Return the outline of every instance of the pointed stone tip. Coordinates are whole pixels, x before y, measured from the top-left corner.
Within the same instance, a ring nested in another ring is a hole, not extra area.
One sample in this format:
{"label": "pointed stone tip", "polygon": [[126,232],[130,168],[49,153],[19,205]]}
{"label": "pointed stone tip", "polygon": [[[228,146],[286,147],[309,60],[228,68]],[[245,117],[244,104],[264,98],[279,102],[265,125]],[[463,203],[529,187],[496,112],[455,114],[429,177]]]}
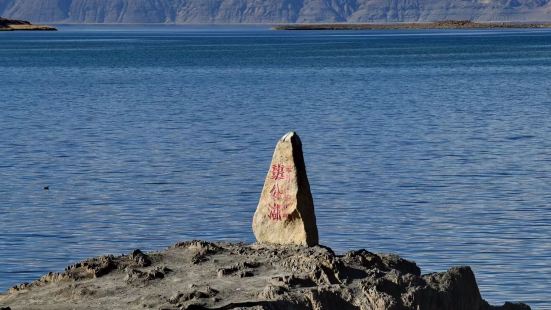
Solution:
{"label": "pointed stone tip", "polygon": [[289,141],[291,141],[292,137],[297,136],[298,138],[298,134],[294,131],[291,131],[287,133],[279,140],[286,142]]}

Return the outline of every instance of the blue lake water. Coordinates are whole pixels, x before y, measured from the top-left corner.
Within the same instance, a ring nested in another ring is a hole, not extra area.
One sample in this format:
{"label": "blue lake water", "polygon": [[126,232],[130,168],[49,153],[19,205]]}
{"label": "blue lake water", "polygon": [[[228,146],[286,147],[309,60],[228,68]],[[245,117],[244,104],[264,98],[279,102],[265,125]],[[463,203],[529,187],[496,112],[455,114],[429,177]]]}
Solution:
{"label": "blue lake water", "polygon": [[551,309],[551,46],[551,30],[470,31],[278,32],[261,27],[90,27],[62,26],[58,33],[0,33],[0,291],[50,271],[61,271],[69,263],[95,255],[127,253],[133,249],[158,250],[185,239],[254,241],[251,222],[276,141],[287,131],[296,130],[301,137],[316,210],[321,242],[341,252],[362,247],[374,252],[394,252],[417,262],[424,272],[441,271],[455,265],[470,265],[474,269],[483,297],[492,303],[517,300],[529,303],[535,309]]}

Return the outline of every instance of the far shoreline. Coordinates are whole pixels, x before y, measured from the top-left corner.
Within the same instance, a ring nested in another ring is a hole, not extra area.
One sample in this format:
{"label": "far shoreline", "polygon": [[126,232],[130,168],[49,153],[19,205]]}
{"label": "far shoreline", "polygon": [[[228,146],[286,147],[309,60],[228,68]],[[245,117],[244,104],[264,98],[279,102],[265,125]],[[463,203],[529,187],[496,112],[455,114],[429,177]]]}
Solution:
{"label": "far shoreline", "polygon": [[40,25],[21,20],[11,20],[0,17],[0,31],[58,31],[59,27],[89,26],[96,27],[129,27],[136,26],[145,27],[149,26],[154,27],[160,27],[164,26],[173,27],[257,27],[266,28],[277,31],[312,31],[329,30],[333,31],[340,30],[428,30],[475,30],[510,29],[551,29],[551,22],[514,22],[498,21],[478,22],[466,20],[450,20],[430,22],[364,23],[51,23],[51,25]]}
{"label": "far shoreline", "polygon": [[406,30],[429,29],[532,29],[551,28],[551,22],[543,22],[539,23],[529,22],[483,22],[461,21],[439,21],[435,22],[416,22],[394,23],[323,23],[283,24],[272,27],[273,30],[297,30],[301,31],[316,30]]}
{"label": "far shoreline", "polygon": [[7,19],[0,17],[0,31],[58,31],[55,27],[43,25],[34,25],[27,21],[21,20],[17,20]]}

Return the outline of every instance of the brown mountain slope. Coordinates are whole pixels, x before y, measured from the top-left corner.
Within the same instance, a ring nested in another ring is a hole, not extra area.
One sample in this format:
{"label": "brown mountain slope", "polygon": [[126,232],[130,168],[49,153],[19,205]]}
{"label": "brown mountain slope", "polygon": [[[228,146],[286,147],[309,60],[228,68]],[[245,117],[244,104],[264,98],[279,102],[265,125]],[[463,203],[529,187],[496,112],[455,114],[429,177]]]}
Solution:
{"label": "brown mountain slope", "polygon": [[34,22],[105,23],[259,23],[318,22],[407,22],[449,20],[498,21],[551,21],[551,0],[373,0],[0,0],[0,16],[30,20]]}

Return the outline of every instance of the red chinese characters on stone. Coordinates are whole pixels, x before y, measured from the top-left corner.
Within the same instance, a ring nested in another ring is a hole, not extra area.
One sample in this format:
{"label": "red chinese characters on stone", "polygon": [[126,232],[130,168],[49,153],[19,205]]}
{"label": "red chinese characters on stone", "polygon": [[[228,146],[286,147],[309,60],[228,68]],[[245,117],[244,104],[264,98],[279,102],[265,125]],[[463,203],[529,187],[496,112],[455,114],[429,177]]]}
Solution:
{"label": "red chinese characters on stone", "polygon": [[285,171],[285,166],[282,164],[274,164],[276,165],[272,165],[271,174],[272,172],[272,179],[277,181],[278,180],[282,180],[286,178]]}
{"label": "red chinese characters on stone", "polygon": [[282,220],[286,218],[287,218],[287,213],[286,215],[283,211],[287,208],[285,205],[282,205],[277,203],[273,203],[275,204],[269,206],[270,210],[269,211],[268,217],[273,220],[278,221]]}
{"label": "red chinese characters on stone", "polygon": [[270,190],[270,197],[272,201],[268,206],[269,209],[268,218],[275,221],[280,221],[286,219],[288,216],[285,211],[288,206],[288,197],[286,192],[287,182],[282,180],[289,180],[292,174],[293,169],[284,165],[284,164],[279,163],[271,165],[270,174],[270,178],[275,181],[274,184]]}
{"label": "red chinese characters on stone", "polygon": [[283,193],[280,188],[278,184],[276,183],[272,188],[270,191],[270,195],[273,200],[278,200],[283,198]]}

